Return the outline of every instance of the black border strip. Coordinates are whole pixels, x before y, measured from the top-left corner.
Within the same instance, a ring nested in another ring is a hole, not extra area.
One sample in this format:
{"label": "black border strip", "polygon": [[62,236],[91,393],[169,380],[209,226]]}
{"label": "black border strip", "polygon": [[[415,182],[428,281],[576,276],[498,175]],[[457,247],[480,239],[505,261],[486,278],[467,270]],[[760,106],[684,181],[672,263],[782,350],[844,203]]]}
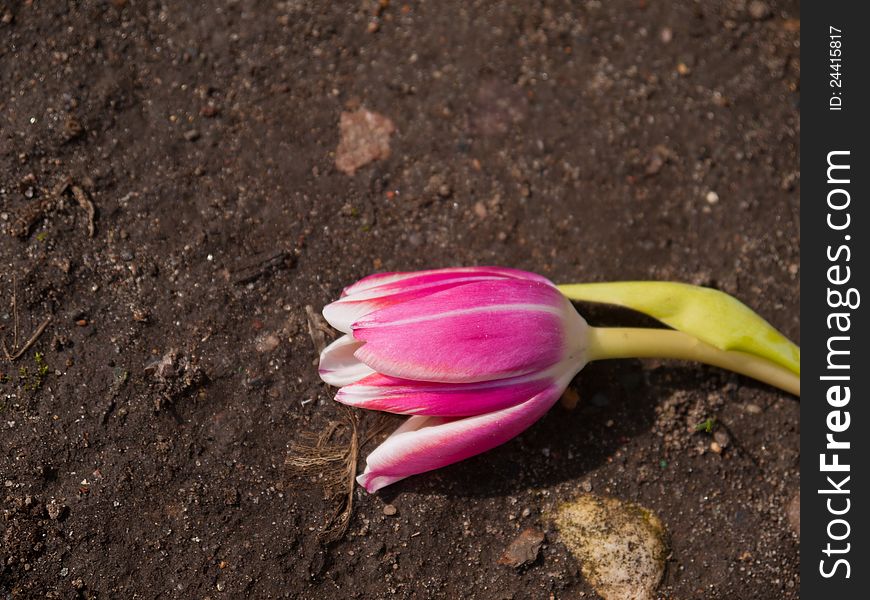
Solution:
{"label": "black border strip", "polygon": [[[809,76],[802,80],[801,201],[801,347],[803,352],[801,414],[801,589],[802,598],[867,598],[870,575],[870,533],[867,529],[868,454],[868,381],[870,377],[869,335],[863,302],[870,302],[865,283],[870,262],[866,239],[870,234],[868,142],[864,113],[870,109],[866,69],[870,61],[870,33],[867,22],[859,14],[865,3],[840,1],[803,3],[801,37],[801,70]],[[828,434],[835,444],[828,444]]]}

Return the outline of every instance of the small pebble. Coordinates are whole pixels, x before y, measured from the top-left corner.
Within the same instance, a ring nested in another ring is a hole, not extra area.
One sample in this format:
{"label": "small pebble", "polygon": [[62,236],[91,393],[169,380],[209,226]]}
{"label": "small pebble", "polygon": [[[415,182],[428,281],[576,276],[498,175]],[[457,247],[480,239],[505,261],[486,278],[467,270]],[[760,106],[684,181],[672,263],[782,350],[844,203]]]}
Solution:
{"label": "small pebble", "polygon": [[588,479],[584,479],[581,483],[580,486],[583,491],[587,493],[591,492],[593,490],[593,486],[592,482]]}
{"label": "small pebble", "polygon": [[770,15],[770,9],[765,2],[758,0],[754,0],[748,4],[748,9],[749,15],[756,20],[760,20],[764,19]]}
{"label": "small pebble", "polygon": [[714,205],[714,204],[718,203],[719,199],[719,195],[714,191],[711,190],[706,194],[705,198],[708,204]]}
{"label": "small pebble", "polygon": [[200,134],[198,130],[193,129],[186,131],[183,135],[186,140],[192,142],[197,140],[200,138]]}
{"label": "small pebble", "polygon": [[387,516],[393,516],[397,514],[397,509],[394,505],[390,504],[386,504],[383,508],[383,514]]}
{"label": "small pebble", "polygon": [[712,441],[710,444],[710,450],[715,453],[717,454],[721,454],[722,450],[722,448],[719,443],[715,442],[717,441]]}
{"label": "small pebble", "polygon": [[428,194],[437,195],[442,198],[448,198],[452,193],[452,188],[447,182],[445,177],[440,174],[433,174],[429,178],[424,190]]}
{"label": "small pebble", "polygon": [[539,554],[541,546],[545,540],[545,534],[539,530],[532,528],[527,528],[520,533],[508,546],[498,561],[499,564],[519,568],[536,560]]}
{"label": "small pebble", "polygon": [[256,338],[255,343],[256,350],[261,353],[266,353],[274,351],[280,344],[280,339],[275,333],[269,333],[267,334],[262,334]]}
{"label": "small pebble", "polygon": [[713,436],[715,442],[719,444],[722,448],[726,448],[730,443],[730,437],[728,433],[722,430],[717,430]]}
{"label": "small pebble", "polygon": [[51,520],[57,520],[61,518],[64,514],[67,508],[65,505],[52,501],[46,507],[48,515]]}

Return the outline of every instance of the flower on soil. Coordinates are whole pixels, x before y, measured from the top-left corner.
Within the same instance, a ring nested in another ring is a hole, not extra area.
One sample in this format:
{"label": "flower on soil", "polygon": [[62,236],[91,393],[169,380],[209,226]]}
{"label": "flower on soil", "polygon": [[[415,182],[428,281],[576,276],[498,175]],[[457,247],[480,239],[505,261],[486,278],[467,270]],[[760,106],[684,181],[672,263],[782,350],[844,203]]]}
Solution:
{"label": "flower on soil", "polygon": [[572,378],[586,363],[587,324],[556,286],[541,276],[512,269],[481,267],[373,275],[345,289],[340,299],[324,308],[323,315],[334,328],[346,333],[322,352],[319,372],[326,383],[341,387],[335,400],[351,406],[412,416],[369,456],[364,473],[357,479],[370,493],[413,474],[435,469],[486,451],[513,438],[543,416],[559,398]]}
{"label": "flower on soil", "polygon": [[[477,267],[372,275],[345,289],[340,299],[323,308],[325,320],[345,334],[325,349],[320,357],[320,375],[325,382],[340,388],[335,400],[351,406],[408,415],[409,419],[368,457],[366,469],[357,479],[370,493],[408,476],[444,466],[483,452],[512,439],[544,415],[559,398],[575,374],[590,360],[622,358],[663,358],[698,361],[749,376],[800,396],[800,349],[740,301],[717,290],[671,282],[626,282],[555,285],[541,276],[513,269]],[[589,327],[568,299],[621,305],[650,315],[674,329]]]}

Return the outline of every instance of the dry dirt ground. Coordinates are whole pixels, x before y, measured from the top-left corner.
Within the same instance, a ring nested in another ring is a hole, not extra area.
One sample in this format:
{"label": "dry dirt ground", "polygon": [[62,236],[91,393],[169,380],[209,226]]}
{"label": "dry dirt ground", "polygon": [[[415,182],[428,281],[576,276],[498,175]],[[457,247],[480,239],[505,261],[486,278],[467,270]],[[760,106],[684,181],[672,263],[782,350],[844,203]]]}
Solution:
{"label": "dry dirt ground", "polygon": [[[799,536],[793,503],[798,492],[799,402],[745,378],[694,365],[628,361],[589,365],[571,385],[581,399],[576,411],[558,407],[525,434],[493,452],[369,495],[357,489],[348,531],[330,544],[321,535],[336,509],[319,476],[298,476],[286,461],[296,447],[344,416],[317,375],[313,315],[346,285],[369,272],[455,265],[502,264],[539,272],[558,282],[664,278],[710,285],[740,297],[799,343],[799,8],[797,2],[534,1],[530,2],[159,2],[143,0],[5,1],[0,4],[0,331],[12,356],[50,316],[38,340],[15,360],[0,363],[0,590],[2,598],[596,598],[551,522],[558,504],[586,490],[640,503],[657,513],[669,533],[669,553],[662,598],[798,598]],[[347,174],[336,168],[340,114],[362,106],[392,120],[391,154]],[[529,526],[546,537],[536,561],[519,568],[498,564],[505,547]],[[361,442],[376,429],[376,415],[358,414]],[[628,317],[584,308],[594,324]],[[695,428],[715,418],[710,433]]]}

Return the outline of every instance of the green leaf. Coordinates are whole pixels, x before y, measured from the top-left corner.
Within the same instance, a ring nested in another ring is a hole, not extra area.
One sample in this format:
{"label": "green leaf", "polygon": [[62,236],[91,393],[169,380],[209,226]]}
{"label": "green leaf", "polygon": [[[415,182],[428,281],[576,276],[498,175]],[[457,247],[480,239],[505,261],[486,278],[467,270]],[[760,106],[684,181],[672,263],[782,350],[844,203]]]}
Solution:
{"label": "green leaf", "polygon": [[639,281],[606,283],[568,284],[559,286],[560,291],[571,300],[604,303],[623,306],[648,315],[677,330],[681,331],[722,350],[743,352],[767,359],[800,375],[800,348],[748,307],[733,297],[715,289],[672,282]]}

